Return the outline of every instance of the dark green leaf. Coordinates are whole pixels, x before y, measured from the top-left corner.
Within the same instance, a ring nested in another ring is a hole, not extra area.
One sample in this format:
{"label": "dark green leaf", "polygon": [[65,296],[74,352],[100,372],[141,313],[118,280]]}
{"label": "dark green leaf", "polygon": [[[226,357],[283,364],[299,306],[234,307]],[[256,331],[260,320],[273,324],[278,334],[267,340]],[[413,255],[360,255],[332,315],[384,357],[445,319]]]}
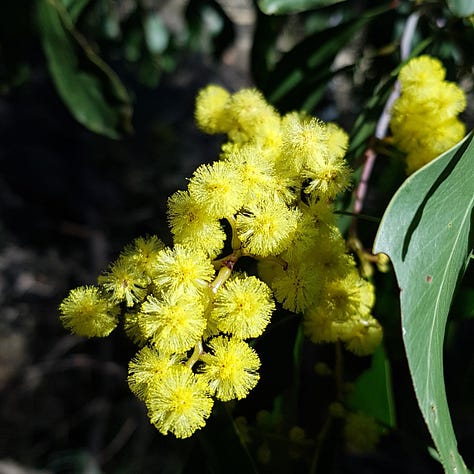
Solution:
{"label": "dark green leaf", "polygon": [[472,133],[460,143],[408,178],[393,198],[384,215],[374,245],[374,253],[384,252],[389,255],[393,263],[399,286],[402,317],[402,334],[410,371],[419,405],[446,471],[459,474],[468,472],[458,451],[446,397],[443,366],[443,344],[447,318],[454,292],[468,265],[473,247],[474,166],[474,142]]}
{"label": "dark green leaf", "polygon": [[362,374],[355,382],[355,387],[348,400],[349,407],[356,411],[360,410],[389,427],[395,427],[395,412],[389,360],[382,346],[380,346],[372,357],[372,366]]}
{"label": "dark green leaf", "polygon": [[75,24],[80,15],[84,9],[91,0],[61,0],[61,1],[65,8],[72,22]]}
{"label": "dark green leaf", "polygon": [[368,140],[375,135],[376,126],[386,103],[389,98],[401,67],[410,59],[418,55],[433,41],[429,38],[416,45],[411,52],[410,56],[385,78],[383,78],[375,89],[374,94],[367,102],[362,112],[358,117],[353,127],[351,134],[349,147],[347,152],[346,159],[351,163],[361,156],[368,146]]}
{"label": "dark green leaf", "polygon": [[465,288],[457,295],[453,305],[453,311],[455,311],[459,317],[464,318],[474,318],[474,289],[470,288]]}
{"label": "dark green leaf", "polygon": [[295,103],[291,96],[301,87],[306,88],[315,84],[325,82],[334,72],[330,69],[337,54],[353,37],[362,27],[374,18],[387,11],[390,7],[384,7],[371,10],[360,16],[338,25],[310,35],[285,54],[276,65],[270,77],[270,81],[264,91],[268,98],[273,103],[281,110],[285,110],[302,107],[302,103]]}
{"label": "dark green leaf", "polygon": [[449,8],[453,14],[459,17],[466,17],[474,14],[474,0],[447,0],[447,4]]}
{"label": "dark green leaf", "polygon": [[347,153],[346,158],[351,164],[360,157],[367,148],[369,139],[374,136],[377,123],[380,117],[384,107],[391,93],[396,80],[396,73],[392,73],[389,77],[382,80],[376,88],[372,97],[367,102],[362,112],[358,117],[354,124],[350,138],[350,144]]}
{"label": "dark green leaf", "polygon": [[258,6],[262,12],[268,15],[277,15],[295,13],[306,11],[323,7],[344,1],[346,0],[258,0]]}
{"label": "dark green leaf", "polygon": [[271,70],[275,61],[276,53],[275,45],[280,34],[285,21],[285,17],[280,17],[264,15],[260,10],[256,10],[257,15],[251,52],[251,70],[254,82],[259,89],[265,91],[265,85],[271,78]]}
{"label": "dark green leaf", "polygon": [[42,45],[47,59],[50,72],[58,92],[73,116],[82,124],[94,132],[113,138],[119,138],[125,133],[131,133],[131,104],[127,91],[117,76],[103,60],[95,53],[91,47],[75,28],[68,14],[60,0],[37,0],[37,18]]}
{"label": "dark green leaf", "polygon": [[210,47],[215,57],[219,58],[225,50],[233,41],[235,37],[235,33],[233,23],[219,3],[214,0],[190,0],[187,5],[185,13],[185,17],[188,23],[190,36],[189,39],[191,47],[196,47],[196,44],[200,45],[201,51],[203,43],[210,43]]}

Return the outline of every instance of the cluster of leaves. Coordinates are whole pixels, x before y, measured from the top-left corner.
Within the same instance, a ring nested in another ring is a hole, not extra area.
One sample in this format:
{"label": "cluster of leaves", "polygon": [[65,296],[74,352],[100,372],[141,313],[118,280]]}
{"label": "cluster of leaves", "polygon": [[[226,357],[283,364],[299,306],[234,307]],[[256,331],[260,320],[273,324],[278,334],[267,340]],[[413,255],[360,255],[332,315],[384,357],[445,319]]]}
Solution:
{"label": "cluster of leaves", "polygon": [[191,0],[182,8],[170,1],[157,4],[138,0],[111,2],[107,0],[37,0],[30,2],[17,2],[1,4],[0,11],[0,92],[6,93],[29,80],[33,64],[36,59],[31,57],[33,46],[39,38],[50,75],[62,100],[76,120],[95,133],[117,139],[132,132],[133,93],[124,84],[132,84],[156,87],[163,73],[173,71],[184,52],[194,48],[218,58],[234,37],[234,27],[219,4],[213,0]]}

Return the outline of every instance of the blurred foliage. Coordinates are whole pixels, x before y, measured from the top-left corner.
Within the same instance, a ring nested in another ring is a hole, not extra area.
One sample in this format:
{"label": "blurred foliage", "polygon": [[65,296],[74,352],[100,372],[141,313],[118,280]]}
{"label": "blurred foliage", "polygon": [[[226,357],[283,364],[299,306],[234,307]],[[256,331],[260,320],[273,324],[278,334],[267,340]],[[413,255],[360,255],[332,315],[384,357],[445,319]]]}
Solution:
{"label": "blurred foliage", "polygon": [[112,1],[108,0],[26,0],[21,2],[5,3],[0,7],[0,68],[0,90],[5,93],[27,81],[33,60],[30,56],[38,37],[41,42],[49,71],[59,94],[73,116],[84,126],[97,133],[113,138],[119,138],[132,132],[131,122],[133,91],[127,92],[126,83],[131,82],[152,88],[157,86],[163,73],[173,71],[181,55],[190,50],[201,51],[218,58],[234,39],[234,26],[220,5],[215,1],[192,0],[185,5],[170,1],[161,2],[129,0]]}
{"label": "blurred foliage", "polygon": [[[427,473],[442,472],[441,465],[429,456],[430,433],[438,450],[430,453],[442,462],[445,472],[468,473],[461,458],[472,468],[474,363],[472,348],[474,304],[472,194],[474,149],[471,137],[404,184],[383,220],[375,250],[390,253],[396,270],[371,276],[377,288],[376,313],[385,330],[384,347],[369,360],[358,359],[332,346],[315,347],[303,340],[296,318],[283,312],[279,320],[258,343],[263,365],[262,379],[251,398],[237,405],[223,404],[211,418],[208,427],[191,440],[176,442],[140,425],[149,423],[136,406],[117,404],[108,416],[107,434],[112,440],[126,429],[136,430],[136,440],[128,442],[101,461],[90,456],[80,434],[89,420],[76,418],[71,441],[54,434],[51,447],[37,446],[22,461],[57,472],[214,472],[331,473],[388,472]],[[441,59],[448,70],[448,78],[464,84],[472,108],[465,113],[469,129],[473,127],[474,9],[472,0],[365,1],[347,0],[257,0],[251,5],[256,19],[250,58],[253,82],[281,112],[300,109],[342,124],[351,134],[348,156],[358,179],[366,150],[381,145],[375,131],[402,64],[410,57],[426,52]],[[117,140],[134,133],[134,100],[141,87],[155,89],[191,53],[218,63],[235,40],[237,27],[227,10],[227,3],[215,0],[163,1],[141,0],[19,0],[0,4],[0,95],[9,98],[28,87],[38,70],[47,71],[62,101],[76,121],[92,132]],[[363,212],[380,218],[404,179],[403,162],[390,152],[373,171],[371,194]],[[341,436],[343,425],[340,408],[374,417],[384,434],[375,453],[352,452]],[[449,288],[431,286],[426,294],[426,280],[412,286],[413,274],[426,273],[432,264]],[[441,233],[438,217],[455,213],[465,216],[453,239]],[[378,227],[360,217],[356,233],[367,249],[371,247]],[[402,36],[415,12],[418,22],[405,57],[401,55]],[[112,375],[110,384],[122,400],[132,396]],[[402,298],[402,325],[409,328],[408,337],[400,331],[399,285],[412,307]],[[56,398],[65,397],[76,388],[60,384],[54,388]],[[405,236],[416,228],[423,232],[414,248]],[[351,209],[354,197],[348,194],[340,208]],[[87,374],[77,380],[90,388]],[[423,424],[415,393],[429,430]],[[46,426],[35,426],[38,433],[48,431]],[[439,191],[441,202],[430,198]],[[137,425],[126,427],[130,416]],[[128,358],[114,353],[120,363]],[[305,430],[296,437],[295,426]],[[455,264],[449,259],[459,251]],[[353,220],[346,218],[346,230]],[[15,452],[0,453],[15,457]],[[434,246],[432,236],[440,239]]]}

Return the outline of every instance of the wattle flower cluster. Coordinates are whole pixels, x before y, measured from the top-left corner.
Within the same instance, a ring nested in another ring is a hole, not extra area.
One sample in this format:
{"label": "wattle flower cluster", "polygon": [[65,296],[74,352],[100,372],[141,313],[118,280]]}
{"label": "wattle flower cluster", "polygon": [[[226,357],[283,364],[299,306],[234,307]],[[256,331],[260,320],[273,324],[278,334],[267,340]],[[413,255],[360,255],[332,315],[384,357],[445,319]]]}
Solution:
{"label": "wattle flower cluster", "polygon": [[[98,280],[98,285],[74,288],[60,306],[62,323],[77,334],[89,336],[107,336],[122,319],[126,333],[140,348],[129,365],[129,387],[146,404],[151,422],[164,434],[170,432],[180,438],[188,437],[205,424],[215,399],[226,401],[246,397],[259,379],[260,359],[248,341],[260,336],[268,325],[275,306],[274,298],[286,309],[302,314],[306,334],[315,342],[343,341],[348,349],[360,355],[372,353],[383,337],[381,327],[370,314],[374,301],[374,287],[359,275],[353,258],[347,253],[344,240],[336,226],[332,203],[337,194],[349,186],[350,170],[343,158],[348,140],[347,135],[337,126],[297,113],[280,116],[255,89],[247,89],[231,94],[219,86],[211,85],[201,91],[196,101],[196,122],[207,133],[226,133],[228,138],[218,161],[200,166],[190,179],[187,189],[178,191],[168,199],[169,224],[173,235],[173,247],[166,247],[156,236],[136,239]],[[236,268],[241,256],[257,259],[259,275],[250,275]]]}
{"label": "wattle flower cluster", "polygon": [[464,92],[456,84],[445,80],[446,72],[441,62],[437,59],[424,54],[411,60],[400,70],[399,77],[401,88],[401,94],[393,106],[390,125],[393,135],[394,143],[399,149],[407,154],[406,161],[407,174],[411,174],[453,146],[465,136],[465,125],[456,117],[466,108],[466,98]]}

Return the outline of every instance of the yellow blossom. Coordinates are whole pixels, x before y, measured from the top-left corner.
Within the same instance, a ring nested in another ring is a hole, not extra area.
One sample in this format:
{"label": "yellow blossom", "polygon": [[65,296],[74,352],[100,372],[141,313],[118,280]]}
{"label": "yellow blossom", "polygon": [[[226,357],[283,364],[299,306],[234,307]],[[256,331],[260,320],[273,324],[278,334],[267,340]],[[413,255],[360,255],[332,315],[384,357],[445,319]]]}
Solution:
{"label": "yellow blossom", "polygon": [[426,83],[433,82],[442,82],[445,78],[445,70],[441,62],[436,58],[425,55],[420,56],[412,59],[400,69],[399,80],[403,88],[408,90],[412,87],[418,87]]}
{"label": "yellow blossom", "polygon": [[255,386],[259,378],[258,371],[260,365],[260,361],[255,351],[245,342],[239,339],[221,336],[211,340],[208,344],[210,352],[204,354],[201,358],[204,364],[201,368],[201,377],[208,383],[211,390],[217,398],[223,401],[227,401],[236,398],[240,399],[247,396],[248,392]]}
{"label": "yellow blossom", "polygon": [[180,290],[193,293],[202,293],[211,280],[214,274],[214,268],[210,260],[203,252],[191,249],[188,247],[180,244],[176,244],[173,249],[166,248],[159,253],[154,270],[154,282],[160,289],[175,291]]}
{"label": "yellow blossom", "polygon": [[439,60],[425,55],[411,60],[400,70],[399,79],[401,86],[401,95],[393,105],[390,126],[395,144],[402,152],[406,153],[407,173],[412,173],[459,142],[465,134],[465,127],[456,116],[466,107],[466,100],[464,92],[455,83],[444,81],[445,73],[444,68]]}
{"label": "yellow blossom", "polygon": [[98,283],[107,291],[110,296],[111,301],[118,303],[125,301],[127,306],[130,307],[136,303],[142,301],[146,295],[146,288],[149,282],[148,278],[136,263],[134,257],[129,255],[121,255],[110,267],[108,271],[103,275],[99,276]]}
{"label": "yellow blossom", "polygon": [[200,90],[196,98],[195,111],[195,117],[198,127],[203,131],[210,134],[221,133],[227,132],[230,125],[225,113],[225,106],[230,96],[229,92],[220,86],[211,84]]}
{"label": "yellow blossom", "polygon": [[153,269],[154,261],[158,254],[165,246],[164,244],[157,236],[153,235],[154,236],[141,237],[137,238],[129,245],[125,247],[121,255],[130,259],[137,268],[138,271],[147,277],[147,281],[149,281],[153,273]]}
{"label": "yellow blossom", "polygon": [[217,328],[221,331],[242,339],[260,336],[270,321],[271,314],[275,307],[270,290],[267,285],[255,277],[250,277],[242,276],[227,281],[223,287],[218,292],[215,299],[211,317],[217,322]]}
{"label": "yellow blossom", "polygon": [[206,384],[201,380],[187,367],[183,365],[176,365],[167,370],[159,382],[149,387],[146,403],[150,420],[162,434],[172,433],[178,438],[186,438],[205,425],[205,421],[209,416],[213,405],[213,401],[209,394]]}
{"label": "yellow blossom", "polygon": [[171,231],[173,235],[175,244],[180,244],[192,249],[207,253],[210,258],[215,258],[221,251],[224,245],[226,235],[218,219],[211,216],[207,211],[207,206],[197,202],[187,191],[176,191],[168,200],[168,215]]}
{"label": "yellow blossom", "polygon": [[295,231],[300,217],[300,211],[290,208],[276,196],[270,196],[265,199],[247,205],[244,212],[238,214],[236,227],[238,236],[243,243],[243,247],[245,251],[251,254],[263,257],[280,253],[288,246]]}
{"label": "yellow blossom", "polygon": [[128,381],[130,389],[136,396],[142,400],[146,400],[150,387],[157,385],[162,379],[165,373],[173,366],[179,363],[182,358],[178,355],[169,356],[169,355],[164,356],[160,355],[158,351],[147,346],[140,350],[129,363],[128,376]]}
{"label": "yellow blossom", "polygon": [[206,320],[204,316],[204,308],[200,298],[194,295],[177,290],[173,292],[163,292],[160,297],[150,296],[142,306],[143,316],[139,318],[139,324],[145,336],[150,338],[153,345],[162,353],[177,353],[184,352],[192,348],[201,338],[206,326]]}
{"label": "yellow blossom", "polygon": [[60,318],[64,326],[76,334],[89,337],[103,337],[109,335],[111,331],[115,328],[118,322],[118,308],[110,303],[102,294],[98,287],[91,286],[82,286],[74,289],[70,291],[68,296],[61,302],[59,309],[61,314]]}
{"label": "yellow blossom", "polygon": [[188,189],[191,196],[196,202],[206,207],[210,216],[217,219],[233,216],[243,205],[243,191],[240,185],[239,176],[236,170],[226,162],[219,161],[209,165],[201,165],[194,173],[189,183]]}
{"label": "yellow blossom", "polygon": [[291,166],[296,174],[300,174],[309,159],[313,161],[322,160],[328,157],[328,149],[327,142],[328,136],[326,124],[315,118],[303,118],[296,113],[290,113],[285,116],[282,123],[283,131],[283,138],[282,153],[287,166]]}
{"label": "yellow blossom", "polygon": [[[276,111],[267,103],[261,92],[256,89],[249,88],[240,90],[231,95],[230,99],[226,104],[226,113],[232,122],[232,126],[228,133],[230,140],[239,143],[256,142],[265,143],[268,137],[272,141],[275,137],[275,131],[279,129],[280,118]],[[259,134],[266,133],[263,137]]]}

